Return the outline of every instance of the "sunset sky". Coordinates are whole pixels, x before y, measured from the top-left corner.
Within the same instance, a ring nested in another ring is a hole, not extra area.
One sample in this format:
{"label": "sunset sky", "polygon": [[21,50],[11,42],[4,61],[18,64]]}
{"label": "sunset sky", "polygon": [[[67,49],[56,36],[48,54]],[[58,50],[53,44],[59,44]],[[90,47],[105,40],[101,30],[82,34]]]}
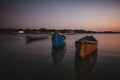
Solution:
{"label": "sunset sky", "polygon": [[17,0],[1,0],[0,3],[0,27],[3,28],[7,26],[7,27],[12,28],[34,28],[38,29],[43,27],[53,29],[51,28],[58,29],[82,29],[86,30],[103,31],[107,30],[114,31],[120,31],[120,1],[118,0]]}

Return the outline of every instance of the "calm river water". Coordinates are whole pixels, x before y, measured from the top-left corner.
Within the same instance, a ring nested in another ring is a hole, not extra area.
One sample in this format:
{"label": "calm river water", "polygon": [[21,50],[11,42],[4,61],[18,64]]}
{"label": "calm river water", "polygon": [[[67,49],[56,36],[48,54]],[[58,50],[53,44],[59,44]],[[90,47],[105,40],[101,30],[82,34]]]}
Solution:
{"label": "calm river water", "polygon": [[[61,58],[58,62],[56,62],[56,58],[53,58],[51,41],[51,37],[48,38],[48,39],[36,41],[28,42],[26,42],[24,35],[15,35],[1,34],[0,37],[0,73],[1,75],[0,80],[84,80],[81,78],[82,74],[78,74],[78,70],[76,66],[75,49],[75,40],[76,40],[83,37],[84,36],[89,35],[93,35],[98,41],[98,52],[96,61],[90,72],[88,74],[84,79],[87,80],[120,80],[120,34],[86,34],[70,35],[66,35],[67,38],[66,43],[66,48]],[[79,60],[77,64],[79,65]]]}

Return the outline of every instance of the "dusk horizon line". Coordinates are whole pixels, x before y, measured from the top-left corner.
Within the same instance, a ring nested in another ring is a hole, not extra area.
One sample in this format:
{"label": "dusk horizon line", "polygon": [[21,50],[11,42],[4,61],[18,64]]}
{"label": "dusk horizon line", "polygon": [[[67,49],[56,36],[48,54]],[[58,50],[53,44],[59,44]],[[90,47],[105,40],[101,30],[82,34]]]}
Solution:
{"label": "dusk horizon line", "polygon": [[120,31],[105,30],[104,31],[100,30],[102,31],[91,30],[81,29],[74,29],[67,28],[65,29],[66,28],[62,29],[49,28],[43,28],[43,27],[38,29],[36,28],[23,28],[25,29],[21,28],[11,28],[5,27],[7,28],[0,28],[0,30],[5,30],[9,29],[18,30],[43,30],[41,29],[48,30],[59,30],[57,31],[61,30],[74,31],[75,30],[86,31],[90,32],[88,31],[97,32],[95,33],[99,32],[97,33],[102,32],[113,32],[120,33]]}

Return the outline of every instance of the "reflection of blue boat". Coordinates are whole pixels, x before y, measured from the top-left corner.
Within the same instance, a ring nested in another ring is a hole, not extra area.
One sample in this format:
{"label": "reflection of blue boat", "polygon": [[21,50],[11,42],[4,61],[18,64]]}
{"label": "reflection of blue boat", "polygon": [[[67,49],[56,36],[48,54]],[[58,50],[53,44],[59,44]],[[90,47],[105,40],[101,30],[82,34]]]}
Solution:
{"label": "reflection of blue boat", "polygon": [[63,35],[62,35],[56,31],[55,31],[51,39],[52,39],[52,46],[56,46],[57,47],[61,46],[65,44],[66,37]]}
{"label": "reflection of blue boat", "polygon": [[63,58],[66,51],[66,45],[65,45],[60,48],[54,48],[56,47],[52,48],[52,54],[51,52],[52,56],[53,62],[55,66],[58,65]]}
{"label": "reflection of blue boat", "polygon": [[25,36],[27,40],[36,40],[43,39],[47,39],[49,35],[44,35],[34,34],[30,34]]}

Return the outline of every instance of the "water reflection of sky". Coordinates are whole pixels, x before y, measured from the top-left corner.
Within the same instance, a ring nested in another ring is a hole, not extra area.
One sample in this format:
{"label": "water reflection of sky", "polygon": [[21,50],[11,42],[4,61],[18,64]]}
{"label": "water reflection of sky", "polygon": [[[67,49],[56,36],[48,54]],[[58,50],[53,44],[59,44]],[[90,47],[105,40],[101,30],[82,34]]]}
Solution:
{"label": "water reflection of sky", "polygon": [[[78,35],[65,35],[67,36],[66,45],[66,52],[64,55],[63,59],[62,59],[57,67],[54,66],[51,53],[52,49],[50,36],[48,39],[40,41],[37,41],[26,45],[25,40],[23,35],[5,35],[0,37],[0,60],[1,68],[1,72],[5,79],[9,78],[12,79],[29,79],[44,79],[48,80],[49,79],[54,80],[58,79],[63,80],[69,79],[70,80],[75,80],[76,78],[75,63],[74,65],[75,59],[75,45],[74,41],[88,34],[82,34]],[[119,78],[119,76],[120,68],[119,70],[120,64],[119,62],[120,58],[120,54],[119,56],[120,50],[119,51],[120,45],[117,44],[120,44],[120,35],[118,34],[92,34],[98,41],[98,56],[97,60],[93,69],[88,77],[88,80],[103,80],[107,79],[111,80]]]}

